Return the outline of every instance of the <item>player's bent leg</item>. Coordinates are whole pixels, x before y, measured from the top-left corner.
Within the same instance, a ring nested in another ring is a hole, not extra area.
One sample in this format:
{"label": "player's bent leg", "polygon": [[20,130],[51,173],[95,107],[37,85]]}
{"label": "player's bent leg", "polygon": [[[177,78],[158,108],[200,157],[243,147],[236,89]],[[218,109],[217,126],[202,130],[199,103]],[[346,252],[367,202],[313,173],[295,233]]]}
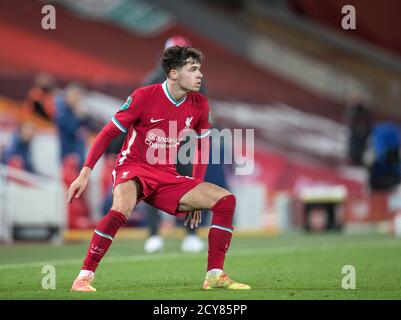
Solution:
{"label": "player's bent leg", "polygon": [[135,180],[131,180],[120,184],[115,187],[113,191],[113,202],[111,210],[117,211],[121,213],[128,219],[132,212],[136,204],[139,192],[140,184]]}
{"label": "player's bent leg", "polygon": [[208,236],[209,247],[208,252],[208,262],[206,278],[203,284],[204,289],[224,288],[225,289],[250,289],[249,285],[238,283],[229,278],[227,274],[223,272],[225,256],[230,246],[233,230],[232,222],[236,204],[236,197],[227,190],[213,184],[204,182],[195,187],[180,199],[179,211],[191,211],[203,209],[211,209],[213,215]]}
{"label": "player's bent leg", "polygon": [[181,198],[179,202],[178,211],[187,212],[204,209],[210,209],[222,198],[229,195],[233,195],[229,191],[214,184],[206,182],[202,182],[191,190],[184,194]]}
{"label": "player's bent leg", "polygon": [[82,269],[72,286],[71,291],[78,291],[85,292],[96,291],[96,289],[91,285],[94,279],[94,274],[100,261],[106,253],[114,239],[114,237],[119,229],[126,223],[136,203],[139,191],[139,184],[135,181],[129,181],[115,186],[113,193],[113,204],[111,209],[106,216],[104,216],[97,226],[92,237],[86,257],[85,257]]}

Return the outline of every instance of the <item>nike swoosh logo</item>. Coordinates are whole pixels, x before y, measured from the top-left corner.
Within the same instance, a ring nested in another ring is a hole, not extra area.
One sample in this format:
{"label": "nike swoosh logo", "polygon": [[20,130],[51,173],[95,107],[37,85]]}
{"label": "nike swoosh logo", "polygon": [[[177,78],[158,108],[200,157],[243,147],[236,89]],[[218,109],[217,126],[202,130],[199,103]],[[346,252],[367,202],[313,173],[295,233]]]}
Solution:
{"label": "nike swoosh logo", "polygon": [[153,123],[159,122],[163,120],[164,120],[164,118],[160,119],[155,119],[151,118],[150,122]]}
{"label": "nike swoosh logo", "polygon": [[90,250],[90,253],[101,255],[101,253],[96,252],[92,250]]}

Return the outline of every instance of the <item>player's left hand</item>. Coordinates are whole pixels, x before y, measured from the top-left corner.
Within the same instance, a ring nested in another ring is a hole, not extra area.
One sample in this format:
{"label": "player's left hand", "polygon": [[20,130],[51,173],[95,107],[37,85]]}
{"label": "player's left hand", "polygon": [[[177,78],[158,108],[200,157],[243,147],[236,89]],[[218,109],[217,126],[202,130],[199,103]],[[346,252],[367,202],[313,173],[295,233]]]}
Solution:
{"label": "player's left hand", "polygon": [[195,211],[187,213],[187,215],[184,222],[184,226],[187,226],[188,222],[190,223],[190,228],[193,229],[194,227],[197,228],[199,223],[201,223],[201,211]]}

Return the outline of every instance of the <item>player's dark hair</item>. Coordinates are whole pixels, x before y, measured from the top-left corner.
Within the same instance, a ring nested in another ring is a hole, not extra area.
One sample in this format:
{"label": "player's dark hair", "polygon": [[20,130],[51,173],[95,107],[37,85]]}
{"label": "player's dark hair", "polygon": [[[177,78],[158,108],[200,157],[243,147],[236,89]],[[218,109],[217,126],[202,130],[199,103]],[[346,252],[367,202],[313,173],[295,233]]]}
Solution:
{"label": "player's dark hair", "polygon": [[202,53],[198,50],[192,47],[187,46],[183,47],[179,46],[173,46],[166,49],[162,52],[161,59],[161,64],[164,71],[167,77],[172,69],[178,69],[182,67],[188,63],[188,58],[192,58],[193,62],[202,64],[204,57]]}

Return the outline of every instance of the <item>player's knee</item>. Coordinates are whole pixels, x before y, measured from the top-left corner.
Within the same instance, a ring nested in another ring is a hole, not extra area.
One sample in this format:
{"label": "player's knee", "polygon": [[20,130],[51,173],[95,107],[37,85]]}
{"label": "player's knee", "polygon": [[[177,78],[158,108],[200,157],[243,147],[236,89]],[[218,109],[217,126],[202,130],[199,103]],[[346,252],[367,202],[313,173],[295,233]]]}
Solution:
{"label": "player's knee", "polygon": [[218,208],[223,207],[228,210],[223,210],[226,212],[232,212],[233,215],[236,205],[236,196],[231,193],[227,191],[226,192],[226,193],[219,197],[219,198],[216,202],[212,208],[212,210]]}
{"label": "player's knee", "polygon": [[218,202],[213,206],[212,211],[213,213],[212,224],[227,227],[233,229],[232,223],[236,204],[236,197],[230,193],[220,198]]}
{"label": "player's knee", "polygon": [[226,200],[231,208],[232,208],[234,212],[234,210],[236,206],[236,198],[234,194],[230,193],[227,194],[227,195],[222,198],[222,199],[226,199]]}
{"label": "player's knee", "polygon": [[138,187],[136,182],[134,180],[134,184],[129,182],[120,184],[114,189],[113,194],[113,200],[112,209],[117,211],[123,214],[128,219],[130,215],[136,204],[136,196],[138,192]]}
{"label": "player's knee", "polygon": [[214,191],[209,194],[209,201],[208,205],[210,206],[209,209],[210,209],[214,206],[221,200],[226,197],[231,195],[233,196],[231,192],[224,188],[218,187],[217,189],[213,190]]}
{"label": "player's knee", "polygon": [[123,202],[115,201],[112,206],[112,210],[113,210],[117,211],[121,213],[128,219],[131,213],[134,208],[134,204],[129,202]]}

